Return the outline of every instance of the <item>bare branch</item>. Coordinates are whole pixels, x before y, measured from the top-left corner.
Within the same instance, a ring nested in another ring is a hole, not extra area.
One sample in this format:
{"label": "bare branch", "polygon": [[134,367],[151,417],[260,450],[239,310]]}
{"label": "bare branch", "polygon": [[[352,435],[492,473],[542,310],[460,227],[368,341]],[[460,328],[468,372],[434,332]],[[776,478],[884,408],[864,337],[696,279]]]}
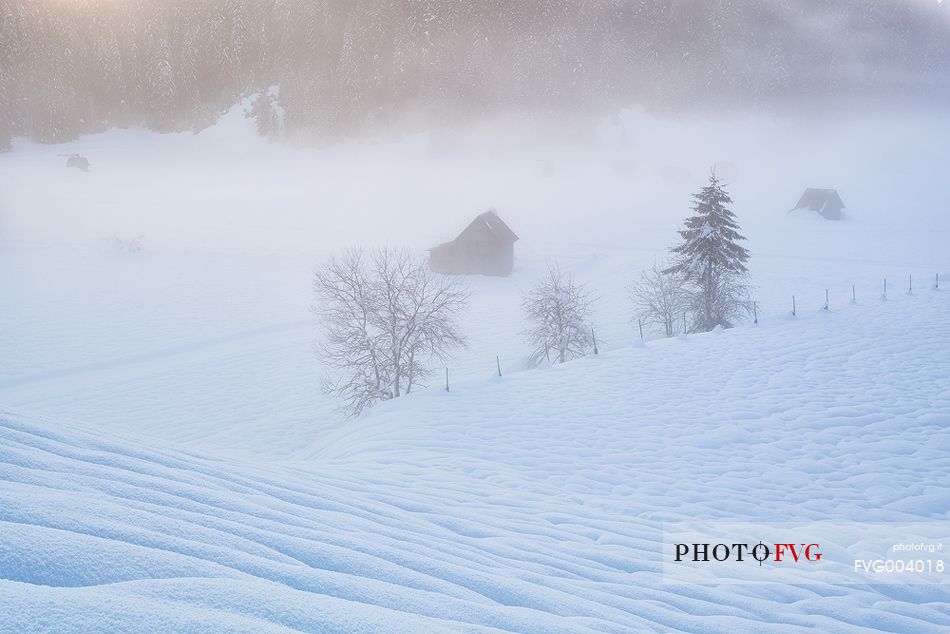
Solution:
{"label": "bare branch", "polygon": [[532,291],[524,297],[522,305],[529,327],[524,333],[532,349],[529,358],[529,364],[538,365],[549,359],[556,363],[563,363],[571,359],[587,355],[592,349],[594,344],[590,321],[592,301],[590,294],[582,284],[576,283],[572,275],[563,273],[555,263],[549,267],[547,274]]}
{"label": "bare branch", "polygon": [[627,290],[634,303],[636,314],[647,324],[653,324],[665,337],[672,337],[682,332],[682,317],[689,307],[689,295],[686,288],[686,282],[682,274],[673,270],[667,265],[655,265],[652,268],[642,272],[639,280],[630,284]]}
{"label": "bare branch", "polygon": [[375,403],[404,395],[423,385],[435,362],[443,363],[453,351],[466,345],[458,325],[458,316],[467,304],[468,290],[459,279],[435,274],[430,271],[426,260],[415,257],[406,249],[379,248],[368,254],[359,249],[350,249],[338,257],[331,257],[315,275],[314,289],[317,303],[314,309],[321,319],[324,329],[324,337],[319,352],[332,373],[324,382],[323,389],[340,397],[347,414],[355,416]]}

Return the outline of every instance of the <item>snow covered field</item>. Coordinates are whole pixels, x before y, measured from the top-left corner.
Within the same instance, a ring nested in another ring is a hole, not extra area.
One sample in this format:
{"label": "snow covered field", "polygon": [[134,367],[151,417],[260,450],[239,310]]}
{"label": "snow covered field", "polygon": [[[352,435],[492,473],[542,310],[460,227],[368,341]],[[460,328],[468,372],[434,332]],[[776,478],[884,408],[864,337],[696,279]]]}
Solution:
{"label": "snow covered field", "polygon": [[4,415],[2,422],[2,620],[11,631],[80,631],[99,628],[244,631],[286,628],[313,631],[671,631],[842,631],[862,628],[910,632],[943,631],[950,623],[948,586],[880,587],[774,586],[723,588],[661,584],[661,522],[695,518],[896,521],[946,519],[950,486],[949,294],[923,291],[789,322],[651,343],[560,367],[459,384],[452,393],[433,391],[389,404],[354,423],[311,439],[296,466],[234,460],[171,447],[164,441],[29,416]]}
{"label": "snow covered field", "polygon": [[[941,631],[950,626],[948,586],[695,586],[662,583],[662,523],[699,518],[771,522],[821,519],[863,522],[946,521],[950,507],[950,293],[931,289],[936,272],[950,285],[950,195],[939,175],[950,151],[923,123],[863,120],[807,138],[786,122],[720,123],[695,140],[700,124],[668,124],[627,112],[623,142],[616,124],[606,123],[581,151],[557,144],[497,156],[486,146],[457,151],[425,138],[306,151],[261,143],[236,112],[197,136],[115,131],[62,146],[19,145],[0,161],[0,631],[181,631],[624,631]],[[357,421],[344,421],[318,387],[321,369],[312,349],[318,331],[309,311],[312,270],[328,253],[348,244],[389,242],[425,249],[453,236],[476,214],[494,205],[519,235],[515,275],[504,279],[474,278],[465,328],[471,344],[451,366],[452,391],[430,390],[381,406]],[[637,346],[624,285],[662,256],[711,163],[731,182],[736,212],[747,234],[761,313],[760,325]],[[554,258],[593,286],[603,354],[560,367],[522,371],[520,296]],[[805,186],[837,186],[853,218],[838,224],[787,213]],[[76,151],[91,157],[93,172],[66,171],[56,155]],[[111,238],[145,235],[142,253],[119,252]],[[773,163],[755,160],[764,144],[787,148]],[[864,139],[870,129],[889,152],[871,152]],[[505,377],[495,378],[495,354],[501,357]],[[742,124],[756,131],[732,139]],[[828,287],[832,310],[821,310]]]}

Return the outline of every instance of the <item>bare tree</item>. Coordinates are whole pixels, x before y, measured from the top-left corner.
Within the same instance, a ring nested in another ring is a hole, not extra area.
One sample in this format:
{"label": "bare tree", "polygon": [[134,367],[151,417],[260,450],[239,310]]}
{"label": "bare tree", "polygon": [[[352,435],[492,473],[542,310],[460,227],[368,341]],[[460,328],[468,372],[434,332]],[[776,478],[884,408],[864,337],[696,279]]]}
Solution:
{"label": "bare tree", "polygon": [[444,362],[453,351],[466,345],[458,324],[458,316],[467,303],[468,291],[458,279],[430,273],[426,260],[413,256],[408,250],[381,248],[368,253],[360,249],[349,249],[339,256],[332,256],[316,273],[314,287],[317,302],[314,308],[324,326],[324,336],[318,351],[332,373],[323,380],[323,389],[343,399],[343,410],[355,417],[373,404],[410,393],[414,388],[423,387],[436,362]]}
{"label": "bare tree", "polygon": [[525,316],[530,325],[524,333],[532,349],[529,358],[530,364],[537,365],[546,360],[561,363],[588,354],[594,347],[594,335],[590,323],[592,299],[585,286],[576,282],[572,275],[564,273],[556,264],[550,266],[546,275],[533,290],[524,297],[522,305]]}
{"label": "bare tree", "polygon": [[690,296],[686,288],[686,281],[681,274],[655,264],[652,268],[642,272],[639,280],[628,285],[628,292],[635,305],[636,314],[643,318],[645,322],[659,325],[667,338],[680,334],[683,316],[690,306]]}

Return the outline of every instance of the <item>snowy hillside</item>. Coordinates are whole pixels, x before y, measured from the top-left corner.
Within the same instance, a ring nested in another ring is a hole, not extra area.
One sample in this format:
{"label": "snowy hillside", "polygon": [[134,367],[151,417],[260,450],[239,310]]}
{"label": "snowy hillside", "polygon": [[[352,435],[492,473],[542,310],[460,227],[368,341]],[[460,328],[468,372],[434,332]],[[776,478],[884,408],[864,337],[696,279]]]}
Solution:
{"label": "snowy hillside", "polygon": [[674,2],[670,0],[0,0],[0,634],[289,632],[359,634],[454,632],[607,633],[950,632],[950,142],[950,1],[894,0]]}
{"label": "snowy hillside", "polygon": [[94,419],[81,426],[26,415],[4,414],[0,426],[0,571],[0,620],[5,631],[208,631],[493,631],[571,632],[863,630],[937,632],[950,627],[948,586],[690,586],[661,583],[661,523],[699,517],[777,521],[788,518],[869,521],[947,520],[950,506],[950,389],[950,295],[926,289],[882,301],[875,298],[764,325],[627,347],[567,365],[456,385],[450,393],[431,391],[385,407],[313,442],[295,465],[243,462],[96,430]]}
{"label": "snowy hillside", "polygon": [[[855,117],[847,126],[803,130],[789,121],[668,121],[630,110],[602,124],[585,145],[534,144],[471,133],[479,141],[454,147],[431,135],[311,150],[264,142],[238,107],[198,135],[115,130],[58,146],[16,142],[0,166],[0,631],[405,631],[631,632],[942,631],[950,626],[948,586],[803,583],[710,586],[670,582],[662,573],[663,527],[689,520],[946,524],[950,507],[950,264],[946,189],[936,173],[950,156],[930,120]],[[418,253],[451,237],[491,205],[517,233],[514,271],[508,278],[470,277],[471,299],[461,325],[470,345],[449,362],[451,392],[434,385],[348,421],[319,386],[325,370],[313,349],[320,330],[311,312],[313,271],[327,255],[352,244],[406,245]],[[759,324],[664,340],[650,326],[641,345],[626,287],[644,269],[662,260],[688,208],[689,195],[713,166],[728,180],[748,246]],[[521,298],[553,261],[590,286],[601,354],[553,368],[526,370]],[[838,186],[850,219],[836,223],[789,210],[805,186]],[[65,169],[63,155],[79,152],[91,159],[90,173]],[[762,157],[762,144],[784,149]]]}

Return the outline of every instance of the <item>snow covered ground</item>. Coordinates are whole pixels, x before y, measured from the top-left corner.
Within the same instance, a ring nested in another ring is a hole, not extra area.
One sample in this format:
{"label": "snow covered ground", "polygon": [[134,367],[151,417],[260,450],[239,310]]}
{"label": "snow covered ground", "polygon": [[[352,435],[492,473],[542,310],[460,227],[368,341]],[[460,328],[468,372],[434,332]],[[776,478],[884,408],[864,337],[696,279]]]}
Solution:
{"label": "snow covered ground", "polygon": [[81,631],[95,628],[256,631],[284,628],[311,631],[727,631],[858,630],[937,632],[950,627],[949,586],[774,586],[713,587],[662,584],[661,523],[698,518],[891,522],[946,520],[950,499],[950,354],[950,294],[924,291],[783,322],[628,347],[564,366],[460,383],[449,394],[433,390],[379,408],[370,415],[310,441],[295,465],[242,461],[173,448],[164,442],[30,416],[4,415],[0,424],[2,593],[0,620],[12,631]]}
{"label": "snow covered ground", "polygon": [[[697,124],[665,124],[627,112],[623,144],[615,124],[604,124],[587,149],[449,150],[427,139],[305,150],[262,144],[236,113],[198,136],[115,131],[62,146],[18,145],[0,167],[0,631],[268,631],[796,631],[941,631],[950,626],[948,586],[775,585],[715,587],[662,583],[662,523],[695,519],[882,522],[947,521],[950,505],[950,293],[930,288],[938,271],[950,290],[950,196],[936,173],[950,155],[925,124],[860,120],[824,133],[825,153],[785,124],[753,122],[755,133],[732,139],[741,124],[724,122],[695,143]],[[452,392],[433,389],[387,404],[356,421],[344,421],[320,391],[309,285],[314,268],[327,253],[347,244],[388,242],[424,249],[450,237],[490,205],[520,234],[515,275],[506,279],[472,278],[472,306],[464,321],[472,344],[451,365]],[[624,285],[664,253],[710,163],[731,179],[736,212],[748,236],[762,321],[756,326],[637,345]],[[554,258],[593,286],[603,354],[561,367],[523,371],[519,297]],[[841,224],[785,212],[807,185],[838,186],[853,218]],[[76,151],[90,156],[93,172],[66,171],[56,155]],[[142,253],[116,251],[111,237],[145,236]],[[869,128],[889,152],[868,152],[861,144]],[[769,143],[787,150],[772,162],[755,159]],[[495,354],[502,358],[504,378],[495,377]],[[828,287],[832,310],[820,310]]]}

